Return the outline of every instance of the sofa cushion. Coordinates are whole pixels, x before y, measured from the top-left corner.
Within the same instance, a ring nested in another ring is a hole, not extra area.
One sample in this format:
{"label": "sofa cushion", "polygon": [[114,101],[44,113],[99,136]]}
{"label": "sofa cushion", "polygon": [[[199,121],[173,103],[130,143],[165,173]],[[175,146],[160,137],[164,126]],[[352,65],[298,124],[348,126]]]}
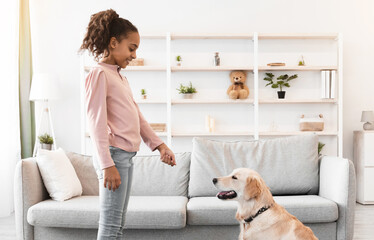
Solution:
{"label": "sofa cushion", "polygon": [[[320,223],[335,222],[338,218],[338,207],[336,203],[330,200],[314,195],[299,195],[297,196],[284,196],[274,197],[275,201],[286,209],[290,213],[295,216],[304,223]],[[191,198],[187,205],[187,216],[188,214],[187,223],[190,225],[235,225],[239,223],[235,218],[238,203],[235,201],[222,201],[215,197],[194,197],[196,198]]]}
{"label": "sofa cushion", "polygon": [[187,216],[186,211],[186,206],[188,201],[188,197],[178,196],[132,196],[129,204],[127,217],[126,224],[127,228],[136,229],[177,229],[182,228],[186,226],[186,220]]}
{"label": "sofa cushion", "polygon": [[[133,157],[134,165],[134,170],[131,194],[133,196],[187,196],[189,177],[189,173],[191,153],[187,152],[183,153],[177,153],[175,154],[177,165],[173,167],[168,166],[161,161],[159,155],[137,156]],[[67,152],[66,154],[70,160],[82,185],[83,192],[82,195],[99,195],[99,184],[96,172],[93,163],[92,156],[88,156],[73,152]],[[157,181],[157,185],[153,184]]]}
{"label": "sofa cushion", "polygon": [[134,164],[134,170],[132,187],[131,192],[131,196],[187,196],[189,177],[191,153],[188,152],[184,153],[175,153],[176,165],[172,167],[162,162],[159,155],[151,156],[137,156],[133,158]]}
{"label": "sofa cushion", "polygon": [[51,198],[57,201],[63,201],[69,199],[73,197],[82,195],[82,186],[80,181],[70,160],[66,155],[64,150],[61,147],[56,150],[52,150],[38,149],[37,154],[36,161],[45,186]]}
{"label": "sofa cushion", "polygon": [[333,222],[337,220],[339,216],[338,209],[338,205],[334,201],[315,195],[303,195],[299,196],[275,196],[274,199],[278,204],[284,207],[291,214],[295,216],[304,223],[322,223]]}
{"label": "sofa cushion", "polygon": [[318,137],[315,133],[306,135],[269,139],[263,139],[255,141],[242,141],[228,142],[195,138],[193,140],[193,149],[191,159],[190,176],[189,193],[190,197],[207,196],[215,196],[218,191],[212,183],[212,178],[228,175],[236,168],[244,167],[256,170],[263,178],[270,189],[273,195],[290,195],[317,194],[319,181],[318,144]]}
{"label": "sofa cushion", "polygon": [[[99,196],[79,196],[63,202],[59,202],[49,199],[36,204],[29,208],[27,215],[27,220],[32,226],[51,227],[82,228],[94,229],[98,228],[99,214]],[[134,229],[176,229],[185,227],[186,223],[186,205],[188,200],[186,197],[178,196],[171,197],[169,196],[150,196],[146,197],[138,196],[131,196],[127,211],[125,228]]]}
{"label": "sofa cushion", "polygon": [[93,165],[92,158],[91,156],[83,155],[78,153],[72,152],[66,152],[67,157],[69,158],[81,183],[83,192],[82,191],[82,195],[99,195],[99,184],[96,172]]}
{"label": "sofa cushion", "polygon": [[190,225],[234,225],[238,224],[237,220],[235,219],[235,215],[237,210],[238,202],[230,200],[226,201],[220,200],[216,197],[195,197],[190,199],[187,205],[187,216],[188,214],[187,223]]}

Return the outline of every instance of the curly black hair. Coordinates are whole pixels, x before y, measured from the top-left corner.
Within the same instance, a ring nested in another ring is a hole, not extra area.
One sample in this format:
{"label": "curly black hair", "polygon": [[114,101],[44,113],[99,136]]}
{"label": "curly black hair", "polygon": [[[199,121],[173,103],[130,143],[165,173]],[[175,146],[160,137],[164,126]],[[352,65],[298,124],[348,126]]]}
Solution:
{"label": "curly black hair", "polygon": [[83,42],[78,52],[80,52],[86,49],[93,54],[96,61],[97,61],[106,53],[105,57],[109,56],[109,50],[108,46],[111,38],[114,37],[120,42],[123,39],[127,37],[129,33],[135,32],[138,33],[138,29],[129,21],[120,17],[113,9],[108,9],[108,10],[99,12],[92,15],[91,16]]}

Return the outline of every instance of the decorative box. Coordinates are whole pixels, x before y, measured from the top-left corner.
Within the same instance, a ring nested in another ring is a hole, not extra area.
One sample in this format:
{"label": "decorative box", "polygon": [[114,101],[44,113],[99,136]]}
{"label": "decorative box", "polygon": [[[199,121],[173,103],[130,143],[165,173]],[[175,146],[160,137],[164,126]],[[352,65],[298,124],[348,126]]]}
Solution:
{"label": "decorative box", "polygon": [[137,59],[133,59],[128,65],[129,66],[144,66],[144,59],[142,58],[135,58]]}
{"label": "decorative box", "polygon": [[300,119],[300,123],[299,125],[300,131],[323,131],[324,129],[324,119],[322,114],[320,114],[316,117],[305,117],[305,115],[302,115]]}

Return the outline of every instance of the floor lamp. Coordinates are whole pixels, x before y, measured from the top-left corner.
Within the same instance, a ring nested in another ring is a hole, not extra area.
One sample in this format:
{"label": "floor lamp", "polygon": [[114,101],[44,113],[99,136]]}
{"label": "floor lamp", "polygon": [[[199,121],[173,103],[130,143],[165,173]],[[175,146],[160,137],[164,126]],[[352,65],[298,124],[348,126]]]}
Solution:
{"label": "floor lamp", "polygon": [[57,99],[57,90],[53,82],[54,79],[47,73],[38,73],[33,75],[30,93],[29,100],[34,102],[38,101],[42,102],[42,107],[40,111],[39,123],[38,123],[35,142],[33,153],[33,157],[35,157],[37,153],[37,145],[39,144],[38,137],[43,120],[44,115],[46,115],[42,113],[46,112],[48,114],[48,118],[50,125],[52,134],[53,142],[53,147],[55,151],[57,146],[54,131],[49,103],[49,100],[53,99]]}

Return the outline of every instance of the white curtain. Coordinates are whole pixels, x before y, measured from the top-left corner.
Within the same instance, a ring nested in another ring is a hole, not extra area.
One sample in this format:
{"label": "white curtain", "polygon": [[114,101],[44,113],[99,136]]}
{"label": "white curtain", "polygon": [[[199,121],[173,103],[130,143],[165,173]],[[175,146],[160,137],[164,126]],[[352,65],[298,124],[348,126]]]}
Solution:
{"label": "white curtain", "polygon": [[14,210],[14,203],[13,193],[15,165],[21,158],[20,132],[19,128],[20,124],[19,117],[19,97],[18,93],[19,55],[19,1],[10,1],[0,0],[0,28],[2,33],[0,39],[0,43],[2,54],[0,58],[0,184],[0,217],[7,216],[11,214]]}

